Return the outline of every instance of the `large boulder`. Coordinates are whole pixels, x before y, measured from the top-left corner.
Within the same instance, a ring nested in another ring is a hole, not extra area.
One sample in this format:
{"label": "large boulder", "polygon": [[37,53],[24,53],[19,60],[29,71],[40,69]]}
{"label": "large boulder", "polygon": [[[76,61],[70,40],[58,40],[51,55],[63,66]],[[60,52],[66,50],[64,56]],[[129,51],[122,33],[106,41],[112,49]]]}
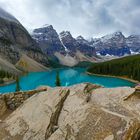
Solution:
{"label": "large boulder", "polygon": [[7,118],[5,119],[3,124],[1,125],[0,136],[1,139],[20,140],[83,140],[115,140],[113,139],[122,140],[136,140],[140,138],[140,107],[140,100],[137,96],[130,99],[131,95],[133,96],[135,89],[127,87],[121,88],[115,88],[109,89],[90,84],[81,84],[65,88],[65,87],[50,88],[46,91],[36,94],[27,100],[16,110]]}

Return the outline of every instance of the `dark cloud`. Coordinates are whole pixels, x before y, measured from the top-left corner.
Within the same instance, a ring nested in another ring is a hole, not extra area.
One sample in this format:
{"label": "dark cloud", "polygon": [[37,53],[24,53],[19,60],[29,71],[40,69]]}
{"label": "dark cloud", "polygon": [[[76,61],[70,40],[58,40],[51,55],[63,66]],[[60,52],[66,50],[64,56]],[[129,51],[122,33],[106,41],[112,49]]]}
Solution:
{"label": "dark cloud", "polygon": [[131,34],[139,34],[140,32],[140,17],[139,19],[140,11],[140,0],[11,0],[13,1],[7,0],[0,0],[0,5],[17,17],[23,24],[23,25],[29,29],[38,27],[44,24],[52,24],[57,31],[59,32],[63,30],[67,30],[71,31],[74,36],[78,36],[80,34],[87,37],[92,36],[99,36],[117,31],[121,31],[125,33],[126,35]]}

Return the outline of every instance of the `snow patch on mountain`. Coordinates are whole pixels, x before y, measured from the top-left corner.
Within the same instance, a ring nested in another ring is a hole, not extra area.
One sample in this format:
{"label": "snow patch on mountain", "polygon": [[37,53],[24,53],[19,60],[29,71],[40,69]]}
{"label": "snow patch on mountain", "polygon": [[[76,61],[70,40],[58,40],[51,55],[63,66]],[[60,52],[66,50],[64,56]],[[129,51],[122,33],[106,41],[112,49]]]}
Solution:
{"label": "snow patch on mountain", "polygon": [[97,57],[98,56],[101,56],[100,52],[96,52]]}
{"label": "snow patch on mountain", "polygon": [[75,39],[80,43],[84,44],[88,44],[89,46],[89,42],[85,39],[83,38],[85,37],[79,36]]}
{"label": "snow patch on mountain", "polygon": [[133,55],[140,54],[140,52],[134,52],[134,51],[130,49],[131,55]]}
{"label": "snow patch on mountain", "polygon": [[65,45],[64,44],[62,40],[60,34],[59,37],[61,43],[64,48],[66,53],[67,53],[68,55],[69,51]]}
{"label": "snow patch on mountain", "polygon": [[[58,52],[62,55],[66,56],[65,60],[66,59],[70,58],[71,60],[70,56],[72,57],[76,57],[76,52],[78,51],[85,55],[85,56],[92,57],[96,56],[110,58],[126,56],[126,55],[137,54],[140,52],[140,36],[136,35],[130,36],[126,38],[122,33],[123,32],[118,31],[114,33],[104,36],[100,38],[92,38],[88,39],[88,40],[81,36],[79,36],[76,38],[73,37],[69,31],[62,31],[59,35],[53,27],[54,26],[46,24],[39,28],[34,30],[34,39],[36,39],[38,43],[39,42],[42,47],[47,53],[47,55],[49,51],[49,55],[54,55],[55,52]],[[46,45],[51,46],[48,48],[44,49]],[[50,50],[50,51],[47,50],[51,49]]]}
{"label": "snow patch on mountain", "polygon": [[101,42],[107,42],[109,40],[118,36],[122,36],[122,33],[118,31],[119,32],[116,32],[112,34],[107,35],[103,37],[101,37],[101,40],[100,38]]}
{"label": "snow patch on mountain", "polygon": [[67,36],[71,36],[70,32],[68,31],[63,31],[60,33],[60,37],[61,39],[67,37]]}

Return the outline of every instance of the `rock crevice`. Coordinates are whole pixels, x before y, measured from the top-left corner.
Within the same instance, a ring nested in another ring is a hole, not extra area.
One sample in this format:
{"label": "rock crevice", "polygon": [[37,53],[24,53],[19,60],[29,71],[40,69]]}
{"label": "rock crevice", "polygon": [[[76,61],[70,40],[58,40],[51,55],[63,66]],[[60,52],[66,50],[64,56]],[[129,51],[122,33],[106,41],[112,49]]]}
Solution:
{"label": "rock crevice", "polygon": [[64,90],[62,91],[60,96],[62,96],[62,98],[61,99],[55,107],[55,109],[51,116],[49,125],[48,125],[45,135],[45,140],[47,140],[52,134],[53,133],[55,132],[58,127],[58,122],[59,116],[63,107],[63,105],[68,96],[70,92],[70,90],[65,90],[67,91]]}

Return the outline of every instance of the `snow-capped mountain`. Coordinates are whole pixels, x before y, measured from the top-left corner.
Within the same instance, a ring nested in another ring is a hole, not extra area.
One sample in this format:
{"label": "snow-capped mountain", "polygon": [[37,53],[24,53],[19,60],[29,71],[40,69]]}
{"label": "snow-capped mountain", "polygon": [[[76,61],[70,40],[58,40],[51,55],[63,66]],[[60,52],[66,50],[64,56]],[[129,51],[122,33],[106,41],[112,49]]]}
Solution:
{"label": "snow-capped mountain", "polygon": [[59,61],[58,62],[64,65],[72,66],[78,64],[78,62],[83,61],[97,62],[101,61],[105,61],[110,59],[114,59],[120,57],[122,57],[128,55],[132,55],[139,54],[140,52],[140,35],[132,35],[128,37],[126,37],[119,31],[112,34],[107,35],[100,38],[91,38],[90,40],[86,40],[83,36],[79,36],[76,38],[73,37],[69,31],[62,31],[59,35],[55,30],[52,25],[46,25],[42,27],[34,30],[32,37],[39,43],[39,45],[46,54],[51,58],[55,58]]}
{"label": "snow-capped mountain", "polygon": [[43,51],[44,52],[47,54],[45,55],[52,56],[57,52],[65,53],[65,50],[59,38],[59,36],[55,29],[54,29],[52,25],[47,25],[45,26],[44,26],[40,28],[35,29],[33,32],[32,36],[37,42]]}
{"label": "snow-capped mountain", "polygon": [[128,46],[125,36],[120,32],[115,32],[115,33],[101,37],[101,38],[94,40],[94,38],[91,42],[92,46],[94,46],[96,48],[96,52],[101,55],[105,56],[106,55],[115,56],[119,56],[130,55],[131,53],[130,48]]}
{"label": "snow-capped mountain", "polygon": [[99,56],[99,54],[103,56],[121,56],[133,54],[136,54],[140,52],[140,36],[136,35],[130,36],[126,38],[122,33],[122,32],[119,31],[112,34],[107,35],[100,38],[92,38],[89,40],[84,39],[84,37],[80,36],[76,37],[78,38],[73,38],[73,37],[69,31],[64,31],[59,34],[57,33],[55,29],[53,29],[52,25],[46,25],[42,27],[34,30],[32,37],[39,43],[41,47],[46,53],[50,55],[54,55],[55,52],[60,52],[60,53],[65,55],[68,54],[72,56],[75,56],[75,54],[78,50],[79,51],[85,55],[92,57],[92,56],[96,56],[96,52]]}
{"label": "snow-capped mountain", "polygon": [[76,40],[80,43],[87,45],[90,45],[88,41],[89,40],[84,39],[84,37],[82,37],[81,35],[77,37]]}
{"label": "snow-capped mountain", "polygon": [[117,32],[113,32],[115,33],[111,34],[101,37],[101,39],[100,40],[105,43],[106,42],[110,41],[108,40],[112,41],[119,42],[117,41],[122,42],[123,42],[124,37],[125,38],[123,34],[121,33],[123,32],[118,32],[120,31]]}
{"label": "snow-capped mountain", "polygon": [[39,28],[33,30],[32,38],[27,31],[16,18],[0,8],[0,45],[0,56],[5,59],[9,62],[15,65],[21,58],[22,55],[25,54],[32,59],[44,65],[49,65],[50,59],[54,61],[64,65],[73,66],[78,63],[82,61],[87,61],[94,62],[101,61],[105,59],[120,57],[127,55],[140,53],[140,35],[133,35],[126,37],[120,32],[116,32],[112,34],[104,36],[100,38],[92,38],[88,40],[81,36],[74,38],[69,31],[63,31],[59,35],[52,25],[45,25]]}
{"label": "snow-capped mountain", "polygon": [[130,48],[132,54],[133,52],[135,54],[140,53],[140,35],[132,35],[127,38],[126,39],[126,43],[129,48]]}
{"label": "snow-capped mountain", "polygon": [[[62,57],[67,58],[69,58],[74,59],[74,63],[78,61],[79,61],[79,57],[77,55],[78,51],[79,52],[86,57],[92,57],[96,56],[95,49],[95,48],[91,46],[89,42],[84,39],[83,37],[79,37],[75,39],[71,34],[69,31],[64,31],[59,34],[56,31],[53,27],[52,25],[48,25],[34,30],[32,36],[36,41],[44,52],[51,58],[57,57],[60,60]],[[61,58],[60,57],[61,55]]]}
{"label": "snow-capped mountain", "polygon": [[72,37],[73,36],[69,33],[71,32],[65,31],[64,33],[64,31],[60,33],[61,39],[63,43],[66,47],[69,51],[70,50],[71,55],[73,55],[78,51],[79,51],[86,56],[93,57],[91,56],[96,56],[95,49],[95,48],[90,46],[89,42],[86,40],[81,36],[77,37],[76,39]]}
{"label": "snow-capped mountain", "polygon": [[[62,31],[59,35],[55,30],[52,25],[46,25],[42,27],[34,30],[32,36],[38,43],[39,45],[45,53],[51,57],[57,56],[57,58],[61,56],[61,55],[74,58],[79,59],[79,54],[77,57],[77,53],[80,52],[80,57],[81,55],[81,54],[87,57],[94,58],[100,55],[100,56],[115,57],[121,57],[126,55],[137,54],[140,52],[140,36],[136,35],[126,37],[119,31],[112,34],[107,35],[100,38],[91,38],[90,40],[86,40],[84,37],[80,36],[76,38],[73,37],[69,31]],[[54,54],[58,53],[57,54],[57,55]]]}

